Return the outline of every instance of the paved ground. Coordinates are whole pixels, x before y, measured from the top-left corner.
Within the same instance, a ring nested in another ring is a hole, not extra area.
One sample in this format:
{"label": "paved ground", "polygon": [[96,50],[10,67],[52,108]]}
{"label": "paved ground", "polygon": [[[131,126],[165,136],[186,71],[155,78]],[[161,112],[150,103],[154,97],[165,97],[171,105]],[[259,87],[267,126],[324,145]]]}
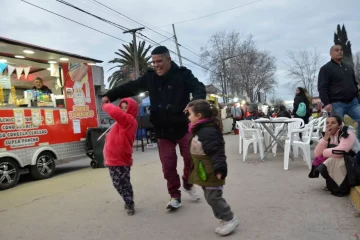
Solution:
{"label": "paved ground", "polygon": [[[221,239],[213,231],[218,222],[213,216],[211,210],[205,202],[192,203],[186,195],[183,199],[184,207],[177,212],[169,213],[164,209],[168,198],[156,149],[150,149],[143,153],[139,151],[134,153],[135,165],[132,172],[132,178],[136,196],[137,214],[129,218],[123,210],[123,203],[112,186],[106,169],[88,169],[89,160],[87,159],[60,167],[57,175],[52,179],[34,182],[25,180],[17,187],[0,193],[0,239],[52,240],[76,240],[80,239],[95,240],[130,239],[200,239]],[[353,234],[360,233],[360,218],[354,217],[354,211],[348,198],[337,198],[322,190],[325,182],[321,179],[307,179],[308,170],[301,158],[291,163],[289,171],[283,171],[282,154],[275,158],[271,156],[264,162],[260,162],[255,155],[251,155],[248,161],[244,162],[238,152],[236,136],[226,136],[229,171],[224,195],[242,222],[236,233],[226,239],[259,239],[270,240],[284,239],[329,240],[356,239]]]}

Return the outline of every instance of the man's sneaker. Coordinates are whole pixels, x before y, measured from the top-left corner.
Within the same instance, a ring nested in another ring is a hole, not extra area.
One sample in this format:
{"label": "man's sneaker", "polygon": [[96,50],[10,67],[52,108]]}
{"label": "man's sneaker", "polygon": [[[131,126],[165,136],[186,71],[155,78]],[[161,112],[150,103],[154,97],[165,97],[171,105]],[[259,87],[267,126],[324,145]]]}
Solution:
{"label": "man's sneaker", "polygon": [[223,221],[221,222],[219,227],[215,229],[216,233],[223,236],[229,235],[231,233],[237,228],[239,224],[239,220],[235,217],[233,217],[233,219],[229,221]]}
{"label": "man's sneaker", "polygon": [[183,191],[189,194],[192,199],[192,200],[197,201],[201,199],[200,195],[199,194],[193,186],[190,190],[188,190],[184,188],[183,187]]}
{"label": "man's sneaker", "polygon": [[167,209],[171,210],[175,210],[181,207],[182,207],[181,200],[180,198],[171,198],[171,199],[168,204],[167,207]]}

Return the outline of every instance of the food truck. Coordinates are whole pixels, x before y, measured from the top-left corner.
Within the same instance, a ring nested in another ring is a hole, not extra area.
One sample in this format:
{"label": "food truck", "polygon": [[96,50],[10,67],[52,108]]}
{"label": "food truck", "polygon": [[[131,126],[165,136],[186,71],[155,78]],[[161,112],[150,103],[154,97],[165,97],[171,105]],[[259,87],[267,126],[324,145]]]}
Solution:
{"label": "food truck", "polygon": [[39,180],[53,177],[55,170],[55,166],[75,159],[80,156],[85,155],[85,140],[87,128],[98,127],[95,91],[96,83],[102,85],[103,81],[103,68],[94,65],[102,61],[65,52],[54,50],[0,37],[0,183],[0,190],[8,189],[16,185],[21,174],[28,173],[35,179]]}

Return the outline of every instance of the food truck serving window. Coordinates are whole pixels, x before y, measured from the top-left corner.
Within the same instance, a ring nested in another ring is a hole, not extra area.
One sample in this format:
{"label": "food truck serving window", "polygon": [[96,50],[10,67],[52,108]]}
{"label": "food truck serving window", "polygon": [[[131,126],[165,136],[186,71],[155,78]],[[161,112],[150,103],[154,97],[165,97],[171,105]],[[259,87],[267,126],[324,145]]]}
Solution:
{"label": "food truck serving window", "polygon": [[48,64],[40,63],[18,59],[11,59],[5,63],[0,61],[0,108],[28,107],[35,108],[37,107],[46,108],[60,107],[61,108],[65,107],[64,95],[63,91],[61,75],[61,68],[56,64]]}

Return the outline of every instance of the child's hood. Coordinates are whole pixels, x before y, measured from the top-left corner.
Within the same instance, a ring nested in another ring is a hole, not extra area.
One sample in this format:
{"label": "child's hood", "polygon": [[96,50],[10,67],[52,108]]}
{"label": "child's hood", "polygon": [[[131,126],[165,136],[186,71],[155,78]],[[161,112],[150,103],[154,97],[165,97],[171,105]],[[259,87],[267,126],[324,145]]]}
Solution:
{"label": "child's hood", "polygon": [[127,113],[132,115],[135,119],[137,117],[138,111],[138,105],[136,101],[131,98],[125,98],[120,101],[119,106],[120,107],[123,102],[127,102],[128,106],[128,108]]}

